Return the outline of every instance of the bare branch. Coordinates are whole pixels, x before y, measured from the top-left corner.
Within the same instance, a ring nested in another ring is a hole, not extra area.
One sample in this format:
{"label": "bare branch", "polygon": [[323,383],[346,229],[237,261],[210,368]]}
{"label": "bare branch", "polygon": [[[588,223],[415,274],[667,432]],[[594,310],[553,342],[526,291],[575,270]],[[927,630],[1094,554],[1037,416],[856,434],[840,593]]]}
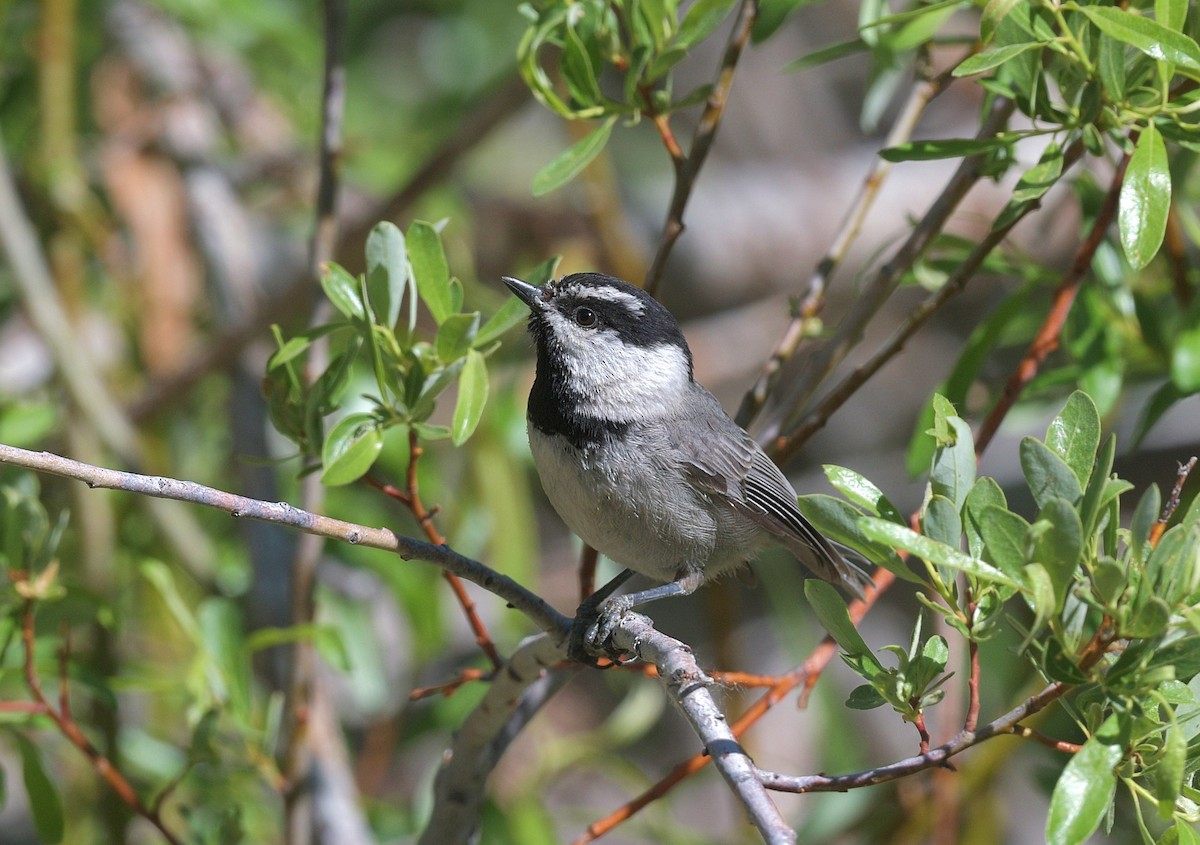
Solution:
{"label": "bare branch", "polygon": [[994,721],[976,731],[962,731],[950,741],[925,753],[884,766],[858,773],[838,776],[817,775],[797,777],[787,776],[760,770],[758,774],[768,789],[796,793],[823,792],[841,792],[891,781],[931,768],[942,766],[952,757],[991,737],[1013,733],[1010,728],[1029,716],[1041,710],[1073,688],[1068,684],[1056,682]]}
{"label": "bare branch", "polygon": [[[873,277],[858,296],[853,307],[841,321],[832,337],[801,360],[793,357],[778,384],[787,386],[787,391],[777,390],[770,396],[764,411],[759,433],[761,442],[771,442],[782,432],[798,425],[819,386],[861,340],[866,326],[894,291],[907,271],[944,227],[950,216],[974,184],[982,177],[985,154],[965,157],[938,197],[904,243]],[[1003,128],[1014,108],[1012,101],[999,97],[975,137],[990,140]]]}
{"label": "bare branch", "polygon": [[236,518],[244,517],[296,528],[311,534],[395,553],[406,560],[423,560],[470,581],[501,598],[552,636],[565,637],[572,621],[555,610],[542,599],[512,579],[454,551],[447,546],[439,546],[397,534],[388,529],[368,527],[301,510],[285,502],[275,503],[252,499],[201,485],[171,478],[136,474],[98,467],[45,452],[35,452],[0,444],[0,462],[20,466],[40,472],[83,481],[93,488],[116,489],[148,496],[187,502],[223,510]]}
{"label": "bare branch", "polygon": [[643,285],[651,295],[656,295],[661,284],[666,262],[676,242],[684,229],[683,214],[695,185],[696,180],[710,150],[721,121],[732,84],[735,71],[758,13],[758,0],[743,0],[725,49],[715,83],[706,103],[686,158],[678,158],[679,149],[668,127],[656,121],[671,154],[675,170],[675,184],[662,236]]}
{"label": "bare branch", "polygon": [[620,649],[634,652],[655,665],[666,690],[702,741],[707,754],[742,804],[751,822],[768,845],[795,845],[796,833],[785,822],[757,776],[755,766],[738,741],[725,716],[708,691],[713,682],[700,668],[689,646],[655,630],[650,619],[639,614],[626,614],[613,636],[613,642]]}
{"label": "bare branch", "polygon": [[[765,363],[757,380],[744,397],[737,416],[738,423],[745,426],[758,414],[774,386],[783,365],[795,353],[806,334],[806,327],[824,308],[827,290],[834,272],[848,253],[892,167],[892,163],[880,157],[876,157],[872,168],[861,184],[858,192],[844,220],[827,252],[818,263],[810,278],[805,296],[775,349]],[[951,71],[947,70],[933,79],[922,79],[915,83],[885,142],[885,147],[894,147],[909,140],[926,106],[944,90],[952,80]]]}
{"label": "bare branch", "polygon": [[[347,12],[346,0],[323,0],[324,70],[321,103],[321,132],[318,147],[319,172],[314,225],[310,246],[310,280],[315,288],[335,247],[338,229],[337,208],[345,95],[345,73],[342,43]],[[316,699],[316,653],[312,642],[300,641],[291,648],[291,676],[287,692],[291,726],[281,755],[285,779],[293,786],[285,796],[285,842],[289,845],[304,845],[313,840],[316,820],[307,784],[318,780],[309,776],[320,763],[315,758],[318,749],[309,734],[310,718],[314,714]],[[292,568],[291,624],[300,625],[310,624],[315,616],[316,571],[324,544],[320,535],[306,534],[296,545]],[[310,474],[301,480],[301,503],[306,510],[320,510],[324,500],[324,488],[316,474]],[[306,379],[326,370],[329,362],[329,340],[325,335],[310,346]],[[318,301],[310,318],[310,326],[325,322],[332,307],[324,297]],[[333,756],[323,764],[345,770],[338,781],[353,783],[343,754]],[[334,743],[326,742],[322,748],[329,749]]]}
{"label": "bare branch", "polygon": [[484,698],[459,728],[434,780],[434,804],[430,821],[420,839],[421,845],[453,845],[470,842],[480,819],[487,777],[510,742],[536,712],[573,673],[569,671],[550,672],[565,656],[565,645],[560,639],[542,634],[528,639],[519,645],[503,671],[497,673]]}
{"label": "bare branch", "polygon": [[1062,329],[1085,275],[1091,266],[1092,260],[1116,214],[1118,199],[1131,153],[1126,153],[1118,166],[1103,202],[1095,217],[1091,230],[1078,249],[1070,266],[1055,290],[1051,307],[1028,350],[1011,375],[999,400],[982,424],[976,438],[976,449],[981,452],[990,442],[1006,415],[1016,402],[1022,390],[1036,374],[1048,355],[1058,347]]}

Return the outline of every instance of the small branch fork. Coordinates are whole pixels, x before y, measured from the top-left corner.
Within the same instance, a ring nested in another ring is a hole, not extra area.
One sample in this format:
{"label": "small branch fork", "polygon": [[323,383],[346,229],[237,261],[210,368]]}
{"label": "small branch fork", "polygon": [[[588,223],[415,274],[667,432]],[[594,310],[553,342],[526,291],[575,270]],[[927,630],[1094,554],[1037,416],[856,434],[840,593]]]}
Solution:
{"label": "small branch fork", "polygon": [[[448,545],[434,524],[433,519],[438,510],[437,506],[427,510],[420,496],[418,473],[418,463],[424,452],[418,433],[410,427],[408,434],[409,444],[409,460],[406,477],[406,488],[402,490],[369,478],[369,484],[405,505],[412,513],[431,543],[437,546]],[[503,665],[503,661],[485,625],[477,612],[476,606],[459,577],[444,570],[443,575],[463,610],[478,645],[492,663],[494,669]]]}
{"label": "small branch fork", "polygon": [[161,792],[152,805],[146,805],[127,778],[95,746],[86,736],[71,713],[68,673],[70,650],[69,635],[64,631],[63,644],[59,652],[60,670],[58,705],[57,709],[52,705],[43,689],[36,665],[35,620],[36,599],[28,598],[23,601],[21,613],[21,634],[24,653],[24,683],[35,701],[0,701],[0,712],[19,712],[46,716],[53,722],[62,736],[82,753],[101,777],[131,811],[153,825],[170,845],[182,845],[183,840],[167,827],[161,815],[162,806],[181,778],[176,778]]}

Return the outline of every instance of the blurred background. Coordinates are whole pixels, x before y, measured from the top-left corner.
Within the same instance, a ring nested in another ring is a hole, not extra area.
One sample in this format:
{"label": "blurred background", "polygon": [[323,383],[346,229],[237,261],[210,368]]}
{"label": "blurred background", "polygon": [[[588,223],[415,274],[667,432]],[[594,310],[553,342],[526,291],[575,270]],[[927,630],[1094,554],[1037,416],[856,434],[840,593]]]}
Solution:
{"label": "blurred background", "polygon": [[[259,386],[277,325],[302,329],[319,293],[309,271],[324,47],[320,6],[286,0],[11,0],[0,5],[0,141],[19,199],[0,208],[0,227],[25,226],[47,260],[52,287],[28,292],[14,284],[14,262],[0,265],[0,441],[108,466],[181,478],[271,501],[298,501],[300,461],[270,425]],[[283,842],[279,744],[290,651],[252,633],[290,624],[295,533],[195,508],[157,514],[134,497],[2,469],[0,484],[39,488],[50,515],[71,514],[59,559],[68,597],[39,614],[48,676],[68,629],[74,712],[94,741],[150,799],[173,781],[166,817],[193,842]],[[617,129],[607,151],[577,181],[538,199],[529,191],[534,174],[582,134],[535,102],[516,73],[516,47],[527,24],[512,1],[354,2],[344,26],[346,96],[336,261],[360,273],[366,234],[377,221],[448,220],[441,236],[470,306],[492,314],[506,299],[499,279],[561,254],[560,273],[593,270],[642,279],[660,234],[672,186],[672,168],[649,121]],[[912,80],[908,70],[881,89],[865,54],[791,73],[790,61],[855,35],[860,4],[837,0],[800,9],[769,41],[746,50],[719,135],[686,214],[687,228],[665,270],[661,299],[683,320],[699,377],[733,412],[775,346],[868,172]],[[410,693],[485,664],[436,569],[379,552],[328,543],[318,566],[317,619],[337,640],[321,652],[320,685],[345,736],[344,782],[318,842],[412,842],[428,812],[431,779],[452,732],[485,691],[482,683],[411,701]],[[699,749],[654,683],[624,672],[580,672],[517,739],[494,778],[483,842],[567,842]],[[524,401],[532,377],[530,344],[518,327],[493,357],[489,409],[467,448],[435,447],[421,465],[421,490],[451,546],[516,578],[568,613],[576,606],[578,546],[545,503],[525,446]],[[939,800],[959,803],[962,843],[1027,843],[1041,840],[1048,792],[1062,760],[1047,748],[1006,766],[1015,741],[999,740],[964,757],[954,787],[934,773],[854,794],[779,797],[805,842],[935,842]],[[1023,280],[986,274],[926,327],[786,468],[800,492],[830,492],[820,465],[845,465],[872,479],[904,513],[919,507],[924,486],[908,474],[905,456],[928,394],[948,376],[977,320]],[[694,645],[703,665],[763,674],[788,670],[820,641],[794,561],[772,554],[759,563],[756,590],[732,581],[653,609],[660,628]],[[855,678],[835,661],[804,711],[785,701],[751,733],[746,746],[764,768],[796,773],[853,771],[916,753],[917,733],[884,708],[864,714],[841,706]],[[0,712],[2,845],[42,842],[16,732],[32,738],[66,808],[65,842],[155,842],[157,834],[111,794],[82,756],[55,732]],[[941,189],[956,161],[906,163],[895,170],[831,286],[825,320],[831,324],[853,302],[860,280],[895,247]],[[708,770],[604,839],[617,844],[753,841],[724,785]],[[1004,248],[1055,279],[1078,244],[1079,202],[1060,186]],[[1116,471],[1138,484],[1173,482],[1176,464],[1198,448],[1195,401],[1178,404]],[[1041,431],[1062,400],[1051,392],[1013,413],[981,469],[1007,487],[1019,481],[1018,439]],[[325,513],[418,536],[409,512],[364,484],[328,490]],[[921,118],[916,137],[971,137],[982,105],[978,86],[952,85]],[[984,713],[997,713],[1036,682],[1012,654],[1013,633],[990,642]],[[976,186],[949,227],[967,240],[980,238],[1009,197],[1012,182]],[[863,623],[868,643],[906,642],[919,604],[898,588]],[[493,597],[469,587],[503,654],[533,628]],[[710,81],[724,45],[719,34],[691,52],[677,70],[680,89]],[[927,292],[916,282],[893,298],[868,332],[867,349],[882,341]],[[1101,409],[1120,439],[1132,432],[1149,391],[1136,386]],[[957,691],[930,715],[935,742],[958,730],[964,698]],[[377,477],[401,481],[409,454],[399,433],[385,442]],[[9,648],[0,667],[0,700],[22,697],[21,655]],[[50,337],[34,315],[38,297],[56,300],[67,318],[65,336]],[[74,359],[97,370],[102,397],[63,389]],[[987,361],[980,381],[998,383],[1020,352]],[[961,11],[946,31],[971,38],[977,17]],[[732,687],[721,698],[735,713],[756,696]],[[231,674],[229,653],[254,659]],[[1041,150],[1020,148],[1027,165]]]}

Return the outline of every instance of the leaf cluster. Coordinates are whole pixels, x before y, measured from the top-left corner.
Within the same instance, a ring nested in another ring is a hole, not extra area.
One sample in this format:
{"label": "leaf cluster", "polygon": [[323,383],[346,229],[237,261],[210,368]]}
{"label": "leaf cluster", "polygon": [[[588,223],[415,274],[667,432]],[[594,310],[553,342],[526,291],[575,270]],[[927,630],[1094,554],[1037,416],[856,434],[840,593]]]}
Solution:
{"label": "leaf cluster", "polygon": [[[1009,624],[1024,634],[1018,650],[1045,679],[1079,689],[1069,708],[1088,741],[1065,770],[1054,795],[1048,831],[1052,842],[1081,842],[1112,812],[1115,784],[1123,782],[1136,800],[1150,801],[1164,820],[1194,821],[1200,809],[1191,775],[1200,767],[1200,705],[1196,695],[1200,663],[1200,505],[1194,504],[1156,539],[1161,497],[1152,485],[1123,519],[1121,499],[1133,486],[1113,473],[1115,436],[1101,441],[1100,418],[1090,396],[1076,391],[1050,423],[1044,438],[1027,437],[1020,443],[1020,464],[1036,512],[1029,518],[1011,509],[1000,486],[992,478],[977,477],[971,431],[946,400],[936,396],[928,490],[916,531],[906,525],[877,487],[850,470],[831,466],[826,473],[848,502],[825,496],[803,497],[801,507],[821,530],[921,587],[916,597],[968,643],[981,643]],[[939,700],[947,645],[938,636],[921,641],[919,620],[908,648],[885,646],[899,659],[896,668],[885,668],[850,623],[843,604],[831,587],[813,584],[806,590],[817,614],[843,649],[846,663],[868,682],[853,691],[848,704],[859,709],[889,704],[909,720]],[[877,553],[881,545],[901,550],[908,558]]]}
{"label": "leaf cluster", "polygon": [[[525,306],[513,297],[485,322],[478,311],[464,310],[463,284],[450,273],[437,225],[416,220],[406,234],[388,221],[375,226],[366,243],[367,273],[356,277],[334,262],[326,265],[320,284],[337,313],[333,320],[286,339],[276,327],[277,350],[268,362],[264,390],[275,427],[299,445],[304,456],[320,459],[322,483],[339,486],[355,481],[370,469],[383,447],[384,434],[391,428],[405,428],[425,440],[451,439],[456,446],[465,442],[477,427],[488,397],[487,357],[499,346],[498,337],[525,317]],[[376,392],[365,396],[372,409],[343,415],[326,434],[325,419],[341,407],[358,364],[369,368]],[[440,396],[454,385],[458,389],[450,425],[430,422]],[[330,349],[328,364],[309,379],[304,374],[309,351],[320,338]],[[532,281],[545,282],[554,268],[553,260],[536,268]],[[435,324],[431,333],[418,318],[419,302]]]}

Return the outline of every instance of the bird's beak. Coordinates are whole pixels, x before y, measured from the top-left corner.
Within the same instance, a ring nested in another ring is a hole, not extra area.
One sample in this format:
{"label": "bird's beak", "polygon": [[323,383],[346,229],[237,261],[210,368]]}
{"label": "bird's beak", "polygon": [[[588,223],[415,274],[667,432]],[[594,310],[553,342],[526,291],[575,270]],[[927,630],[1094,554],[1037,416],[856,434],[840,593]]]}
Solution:
{"label": "bird's beak", "polygon": [[502,278],[507,287],[520,299],[534,311],[542,310],[541,288],[527,283],[514,277],[504,276]]}

